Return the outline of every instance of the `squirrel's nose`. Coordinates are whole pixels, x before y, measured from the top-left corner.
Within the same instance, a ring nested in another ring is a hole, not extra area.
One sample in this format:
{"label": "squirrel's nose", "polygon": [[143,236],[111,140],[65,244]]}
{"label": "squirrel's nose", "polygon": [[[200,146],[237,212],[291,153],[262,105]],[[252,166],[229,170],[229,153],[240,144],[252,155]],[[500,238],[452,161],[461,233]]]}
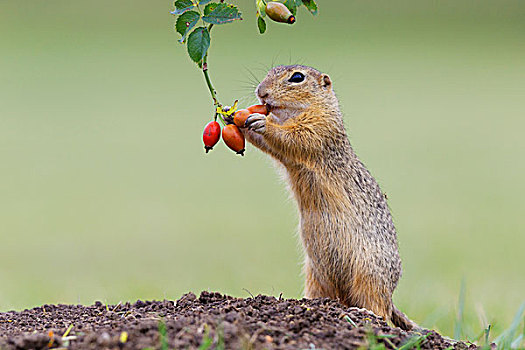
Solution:
{"label": "squirrel's nose", "polygon": [[269,95],[267,91],[262,89],[258,89],[257,92],[257,96],[258,94],[259,98],[263,99],[267,97],[269,96],[267,95]]}
{"label": "squirrel's nose", "polygon": [[266,98],[269,95],[266,89],[260,85],[259,85],[256,90],[256,93],[259,98],[262,99]]}

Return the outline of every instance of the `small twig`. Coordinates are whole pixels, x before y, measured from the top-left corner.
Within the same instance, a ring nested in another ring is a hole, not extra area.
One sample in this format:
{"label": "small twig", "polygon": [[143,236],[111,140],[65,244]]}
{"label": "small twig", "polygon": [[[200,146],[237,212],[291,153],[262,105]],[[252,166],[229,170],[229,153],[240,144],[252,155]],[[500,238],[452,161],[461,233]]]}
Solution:
{"label": "small twig", "polygon": [[66,341],[75,340],[77,339],[77,336],[68,336],[66,337],[62,337],[62,341]]}
{"label": "small twig", "polygon": [[73,327],[73,324],[69,324],[71,325],[68,327],[66,331],[62,336],[62,338],[64,338],[68,336],[71,331]]}
{"label": "small twig", "polygon": [[114,307],[112,311],[115,312],[115,310],[119,308],[121,305],[122,301],[118,301],[120,302]]}
{"label": "small twig", "polygon": [[249,295],[253,298],[256,298],[254,296],[248,289],[244,288],[242,289],[247,292],[249,294],[251,294]]}

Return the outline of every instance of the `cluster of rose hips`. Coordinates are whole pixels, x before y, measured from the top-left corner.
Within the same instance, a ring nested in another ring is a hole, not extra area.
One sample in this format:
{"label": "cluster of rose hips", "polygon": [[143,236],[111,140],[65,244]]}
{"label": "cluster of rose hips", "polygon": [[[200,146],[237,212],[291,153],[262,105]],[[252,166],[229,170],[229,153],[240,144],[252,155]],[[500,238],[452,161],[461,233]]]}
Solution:
{"label": "cluster of rose hips", "polygon": [[[245,146],[245,138],[239,128],[245,127],[247,118],[252,114],[257,113],[267,115],[268,111],[266,105],[254,105],[244,109],[242,109],[235,112],[232,117],[227,117],[222,119],[226,124],[222,130],[222,138],[228,147],[242,156],[244,156]],[[207,154],[219,141],[221,134],[220,124],[215,120],[208,123],[205,127],[203,133],[203,140],[205,148]]]}

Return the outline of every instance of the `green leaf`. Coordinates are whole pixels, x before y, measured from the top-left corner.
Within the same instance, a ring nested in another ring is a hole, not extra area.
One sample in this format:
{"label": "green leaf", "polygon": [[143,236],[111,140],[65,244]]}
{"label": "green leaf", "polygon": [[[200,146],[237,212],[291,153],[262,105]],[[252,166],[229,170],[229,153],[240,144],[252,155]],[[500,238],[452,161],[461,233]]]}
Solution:
{"label": "green leaf", "polygon": [[[203,21],[213,24],[221,24],[233,22],[233,21],[242,19],[241,14],[235,6],[230,4],[222,3],[215,4],[215,6],[211,7],[213,3],[206,6],[205,11],[205,16],[202,17]],[[210,7],[208,13],[206,13],[206,8]]]}
{"label": "green leaf", "polygon": [[174,3],[176,9],[170,13],[174,15],[179,15],[184,13],[192,9],[194,6],[193,2],[190,0],[178,0]]}
{"label": "green leaf", "polygon": [[211,13],[219,4],[217,3],[211,3],[207,5],[204,10],[204,14],[205,16]]}
{"label": "green leaf", "polygon": [[205,5],[209,3],[209,2],[213,0],[200,0],[199,3],[199,5]]}
{"label": "green leaf", "polygon": [[197,23],[200,18],[200,14],[195,11],[188,11],[178,17],[175,26],[177,32],[181,34],[182,38],[178,41],[183,43],[187,35],[193,28]]}
{"label": "green leaf", "polygon": [[295,0],[282,0],[279,2],[281,2],[291,11],[294,16],[296,15],[297,8]]}
{"label": "green leaf", "polygon": [[257,21],[258,27],[260,34],[263,34],[266,30],[266,23],[264,19],[260,16],[258,16],[258,20]]}
{"label": "green leaf", "polygon": [[317,15],[318,11],[318,7],[315,1],[313,0],[302,0],[303,5],[313,14],[311,15]]}
{"label": "green leaf", "polygon": [[188,36],[187,43],[188,53],[191,59],[199,65],[199,67],[202,67],[202,62],[207,53],[208,49],[210,45],[210,35],[206,27],[198,27]]}

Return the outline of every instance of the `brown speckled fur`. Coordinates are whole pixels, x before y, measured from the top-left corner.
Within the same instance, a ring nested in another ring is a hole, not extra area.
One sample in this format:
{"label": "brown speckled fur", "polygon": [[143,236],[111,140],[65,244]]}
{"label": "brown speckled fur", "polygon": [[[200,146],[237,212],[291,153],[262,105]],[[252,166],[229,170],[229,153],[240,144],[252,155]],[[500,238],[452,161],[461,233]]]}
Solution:
{"label": "brown speckled fur", "polygon": [[[403,329],[410,329],[415,324],[392,305],[392,294],[401,275],[401,262],[398,252],[396,232],[386,200],[377,183],[353,151],[346,133],[338,102],[329,77],[310,67],[294,65],[274,67],[259,85],[256,92],[262,103],[266,103],[271,112],[268,116],[257,114],[250,116],[243,131],[248,141],[280,162],[286,170],[287,180],[298,205],[300,216],[300,234],[305,253],[304,271],[306,276],[305,289],[306,297],[328,297],[339,300],[346,305],[366,308]],[[288,81],[294,72],[301,72],[305,77],[304,82],[296,83]]]}

